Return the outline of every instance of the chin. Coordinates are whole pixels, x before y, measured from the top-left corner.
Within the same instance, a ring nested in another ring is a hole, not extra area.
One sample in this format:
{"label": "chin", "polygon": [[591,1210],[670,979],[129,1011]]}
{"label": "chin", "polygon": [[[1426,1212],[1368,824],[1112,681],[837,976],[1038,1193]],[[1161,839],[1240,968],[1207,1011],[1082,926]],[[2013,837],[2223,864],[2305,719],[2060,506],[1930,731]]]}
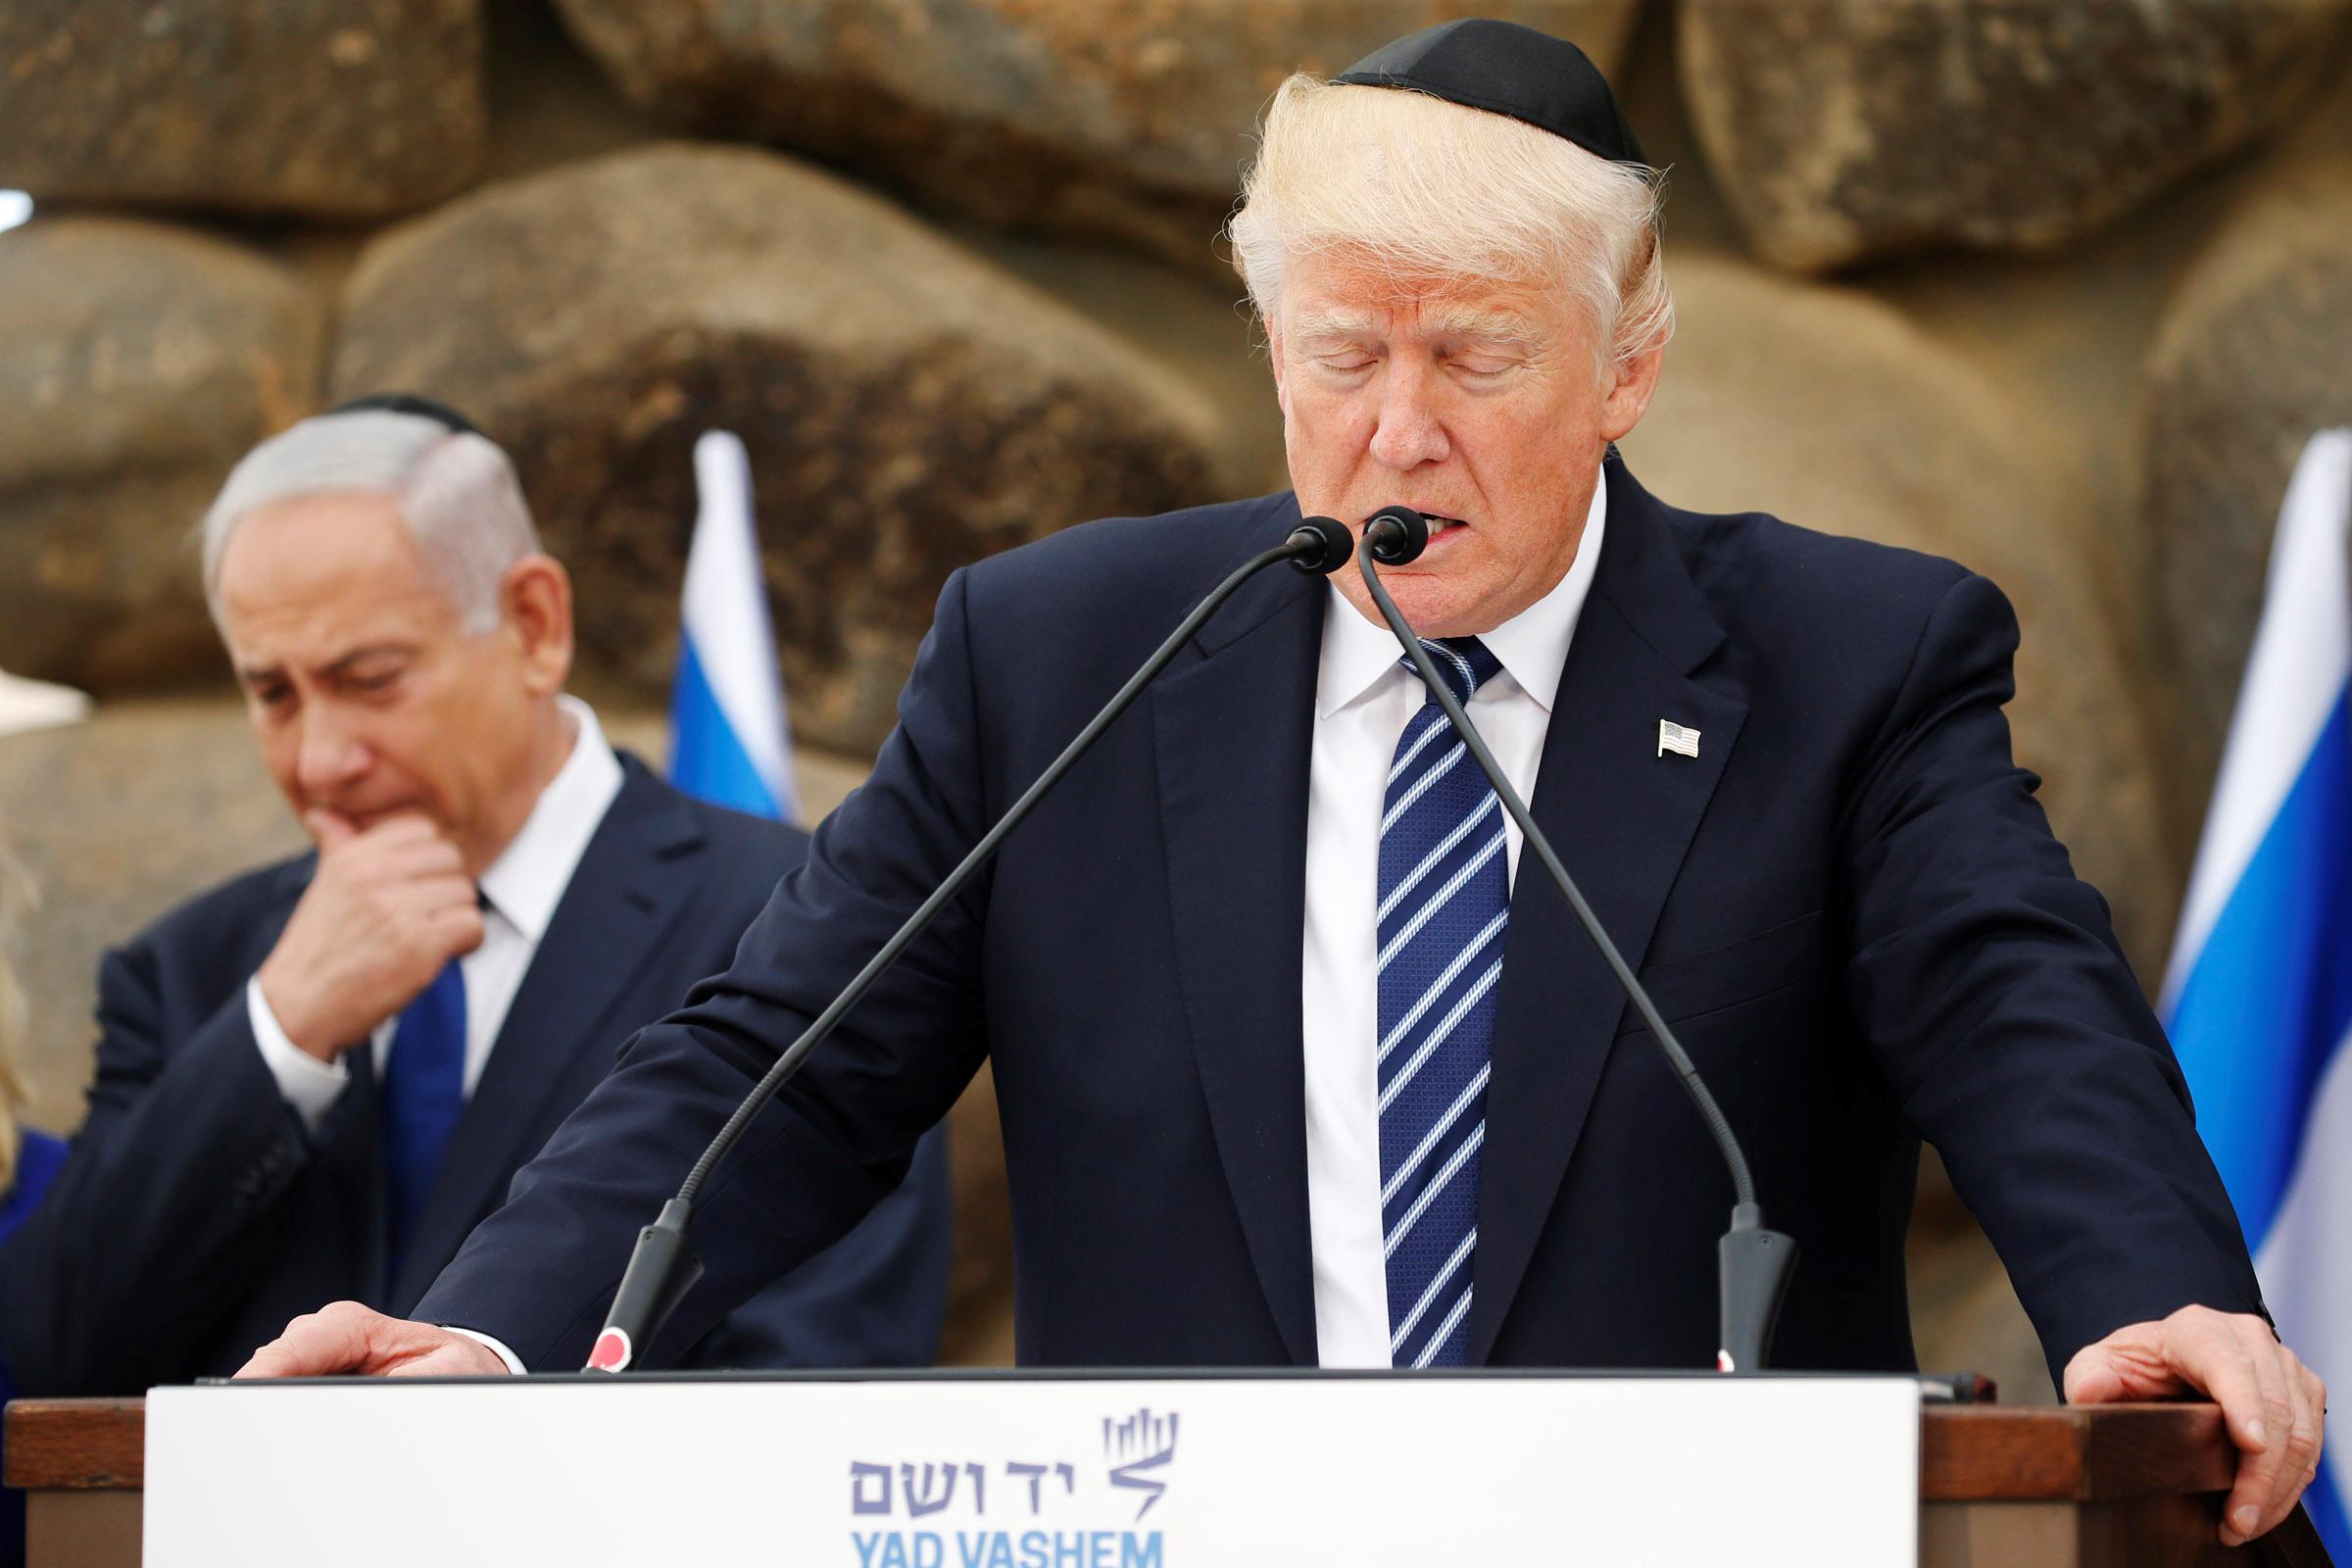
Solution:
{"label": "chin", "polygon": [[[1466,604],[1458,587],[1435,575],[1415,573],[1384,573],[1381,581],[1408,624],[1420,637],[1431,638],[1464,635],[1476,630],[1474,609]],[[1387,624],[1365,590],[1361,595],[1361,606],[1378,624]]]}

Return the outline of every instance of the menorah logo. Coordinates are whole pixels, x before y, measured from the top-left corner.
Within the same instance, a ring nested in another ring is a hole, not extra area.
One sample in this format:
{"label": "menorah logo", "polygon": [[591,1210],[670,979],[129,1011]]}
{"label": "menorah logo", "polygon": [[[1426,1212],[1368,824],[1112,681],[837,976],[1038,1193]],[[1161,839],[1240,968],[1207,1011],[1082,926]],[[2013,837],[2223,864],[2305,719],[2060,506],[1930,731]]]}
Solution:
{"label": "menorah logo", "polygon": [[1173,1459],[1178,1431],[1178,1414],[1171,1412],[1157,1416],[1148,1406],[1125,1418],[1106,1417],[1103,1421],[1104,1457],[1110,1462],[1109,1481],[1112,1487],[1147,1493],[1136,1517],[1140,1521],[1166,1492],[1165,1471]]}

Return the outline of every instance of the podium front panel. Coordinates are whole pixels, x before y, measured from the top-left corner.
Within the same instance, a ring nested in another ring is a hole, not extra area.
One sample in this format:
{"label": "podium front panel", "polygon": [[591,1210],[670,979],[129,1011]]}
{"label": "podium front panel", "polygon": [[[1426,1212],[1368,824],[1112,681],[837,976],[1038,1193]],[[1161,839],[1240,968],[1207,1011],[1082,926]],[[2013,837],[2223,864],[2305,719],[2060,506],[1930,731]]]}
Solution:
{"label": "podium front panel", "polygon": [[1256,1564],[1411,1565],[1490,1562],[1891,1566],[1917,1561],[1920,1402],[1911,1379],[1310,1376],[1249,1377],[592,1380],[246,1384],[155,1390],[147,1408],[145,1560],[150,1568],[307,1568],[321,1562],[469,1568],[540,1559],[569,1565],[766,1562],[805,1568],[1231,1568]]}

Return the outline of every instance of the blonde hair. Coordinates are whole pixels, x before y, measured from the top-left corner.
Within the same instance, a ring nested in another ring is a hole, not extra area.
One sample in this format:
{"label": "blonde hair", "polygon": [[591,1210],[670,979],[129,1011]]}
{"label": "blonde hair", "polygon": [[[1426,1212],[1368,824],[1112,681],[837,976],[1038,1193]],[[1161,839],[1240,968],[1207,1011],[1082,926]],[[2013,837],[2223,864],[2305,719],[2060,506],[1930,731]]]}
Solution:
{"label": "blonde hair", "polygon": [[1552,133],[1505,116],[1464,107],[1407,89],[1332,83],[1301,73],[1283,82],[1266,111],[1257,157],[1245,176],[1242,203],[1227,226],[1237,269],[1261,318],[1278,314],[1287,267],[1302,255],[1337,251],[1407,290],[1470,278],[1565,288],[1582,304],[1593,328],[1597,369],[1604,373],[1666,345],[1676,318],[1657,231],[1665,185],[1658,171],[1604,160]]}
{"label": "blonde hair", "polygon": [[27,1096],[15,1063],[17,1043],[24,1037],[28,1016],[28,1003],[8,956],[14,949],[23,916],[31,910],[34,901],[31,883],[4,844],[0,844],[0,1195],[5,1195],[14,1184],[21,1146],[19,1115]]}

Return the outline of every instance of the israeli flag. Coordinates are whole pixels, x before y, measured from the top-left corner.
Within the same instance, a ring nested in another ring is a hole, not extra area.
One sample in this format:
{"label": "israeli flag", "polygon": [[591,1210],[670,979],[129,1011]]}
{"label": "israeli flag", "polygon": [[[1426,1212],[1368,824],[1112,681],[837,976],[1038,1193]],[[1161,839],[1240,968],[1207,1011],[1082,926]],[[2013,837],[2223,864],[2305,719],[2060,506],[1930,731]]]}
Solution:
{"label": "israeli flag", "polygon": [[694,454],[700,505],[685,573],[680,649],[672,698],[671,782],[695,797],[761,816],[797,822],[800,811],[781,681],[766,605],[753,508],[748,455],[738,436],[711,430],[698,439]]}
{"label": "israeli flag", "polygon": [[[2197,1103],[2199,1128],[2233,1200],[2281,1338],[2335,1389],[2352,1388],[2352,429],[2332,429],[2311,439],[2290,481],[2274,544],[2265,602],[2159,1006]],[[2352,1438],[2330,1441],[2305,1503],[2337,1561],[2352,1561],[2345,1503],[2352,1494]]]}

